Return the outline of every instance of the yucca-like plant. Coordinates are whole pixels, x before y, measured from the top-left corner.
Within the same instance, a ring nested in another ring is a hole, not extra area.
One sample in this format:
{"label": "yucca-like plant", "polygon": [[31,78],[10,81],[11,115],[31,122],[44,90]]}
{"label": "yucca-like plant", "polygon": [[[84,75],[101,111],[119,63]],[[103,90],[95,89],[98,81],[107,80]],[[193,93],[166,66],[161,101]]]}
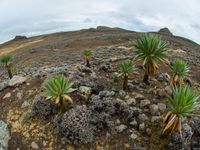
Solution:
{"label": "yucca-like plant", "polygon": [[86,62],[86,66],[89,67],[90,67],[90,60],[92,56],[93,53],[91,48],[86,48],[85,50],[84,48],[83,54],[85,58]]}
{"label": "yucca-like plant", "polygon": [[181,85],[183,82],[183,78],[187,76],[188,76],[189,72],[189,68],[185,61],[181,59],[176,59],[172,62],[171,67],[172,72],[173,70],[173,76],[171,77],[170,84],[173,85]]}
{"label": "yucca-like plant", "polygon": [[125,90],[125,92],[128,88],[128,78],[129,74],[133,71],[134,67],[134,66],[130,60],[126,60],[121,62],[118,64],[118,69],[121,74],[122,76],[123,74],[124,79],[123,86],[123,90]]}
{"label": "yucca-like plant", "polygon": [[44,92],[44,96],[47,98],[45,99],[49,99],[53,101],[61,107],[62,111],[64,111],[65,110],[64,105],[64,101],[70,101],[68,102],[73,103],[73,101],[70,96],[66,95],[74,91],[72,88],[73,83],[67,78],[66,78],[63,76],[55,76],[51,78],[46,80],[43,85]]}
{"label": "yucca-like plant", "polygon": [[168,111],[164,116],[164,121],[163,119],[165,126],[163,132],[163,134],[167,132],[167,133],[171,132],[175,130],[179,131],[182,138],[182,121],[183,117],[190,119],[195,116],[199,116],[199,108],[200,104],[198,101],[199,96],[197,96],[195,92],[189,87],[185,86],[186,87],[180,86],[174,86],[172,90],[172,96],[167,95],[169,103],[170,103],[170,107]]}
{"label": "yucca-like plant", "polygon": [[0,61],[1,59],[1,61],[4,65],[4,66],[6,69],[8,73],[10,79],[13,77],[12,70],[13,65],[12,60],[12,56],[9,54],[5,54],[1,57]]}
{"label": "yucca-like plant", "polygon": [[158,68],[158,63],[161,62],[167,62],[166,58],[166,54],[168,45],[167,43],[161,40],[159,36],[152,34],[148,33],[143,35],[137,39],[134,46],[136,47],[135,53],[136,55],[136,60],[142,60],[143,62],[143,67],[145,71],[144,77],[143,80],[146,84],[150,84],[149,83],[148,79],[150,75],[155,75],[156,72]]}

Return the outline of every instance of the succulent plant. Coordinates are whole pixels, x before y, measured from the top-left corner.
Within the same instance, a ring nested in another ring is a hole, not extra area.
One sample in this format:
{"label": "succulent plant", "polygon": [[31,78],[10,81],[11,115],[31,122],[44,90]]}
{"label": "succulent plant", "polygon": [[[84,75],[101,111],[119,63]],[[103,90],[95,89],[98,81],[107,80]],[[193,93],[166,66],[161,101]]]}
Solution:
{"label": "succulent plant", "polygon": [[166,54],[168,45],[167,43],[161,40],[159,36],[152,34],[148,33],[143,35],[137,39],[134,46],[135,46],[136,50],[134,51],[136,55],[136,60],[142,60],[143,62],[143,67],[145,71],[145,72],[143,80],[145,83],[149,84],[149,83],[148,79],[150,75],[155,75],[156,72],[158,68],[158,63],[161,62],[167,62],[166,58]]}
{"label": "succulent plant", "polygon": [[5,68],[6,68],[10,79],[13,77],[12,70],[13,65],[12,60],[12,56],[9,54],[4,54],[0,59],[2,63],[3,63]]}
{"label": "succulent plant", "polygon": [[122,76],[123,74],[124,79],[123,86],[123,90],[125,90],[125,92],[128,88],[128,78],[129,74],[133,71],[134,67],[134,66],[130,60],[125,60],[121,62],[118,64],[118,69],[121,74]]}
{"label": "succulent plant", "polygon": [[177,130],[180,132],[181,138],[182,136],[182,119],[185,117],[191,119],[195,116],[199,116],[199,112],[198,114],[200,104],[198,101],[199,96],[189,87],[185,86],[186,87],[180,86],[174,86],[172,90],[172,96],[168,95],[167,96],[170,107],[168,111],[164,116],[164,122],[165,126],[163,130],[163,133],[170,132]]}
{"label": "succulent plant", "polygon": [[91,48],[86,48],[85,50],[84,48],[83,54],[85,58],[86,62],[86,66],[89,67],[90,67],[90,60],[92,56],[93,53]]}
{"label": "succulent plant", "polygon": [[172,62],[171,67],[172,72],[173,70],[173,76],[171,77],[170,84],[173,85],[181,85],[183,82],[183,78],[187,76],[188,76],[189,72],[189,68],[184,60],[180,59],[176,59]]}
{"label": "succulent plant", "polygon": [[63,112],[65,110],[64,105],[64,101],[70,101],[68,102],[73,103],[73,101],[70,96],[66,95],[74,91],[72,88],[73,83],[67,78],[66,78],[63,76],[55,76],[45,81],[43,85],[44,93],[44,97],[45,95],[46,99],[49,99],[53,101],[57,104],[59,104]]}

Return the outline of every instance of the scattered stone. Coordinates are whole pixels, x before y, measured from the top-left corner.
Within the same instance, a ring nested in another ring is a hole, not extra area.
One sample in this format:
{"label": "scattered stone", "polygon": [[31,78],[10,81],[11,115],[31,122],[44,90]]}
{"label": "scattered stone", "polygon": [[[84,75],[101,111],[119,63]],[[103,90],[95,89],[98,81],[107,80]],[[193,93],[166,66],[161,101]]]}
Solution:
{"label": "scattered stone", "polygon": [[152,115],[156,115],[159,114],[159,109],[157,105],[156,104],[152,104],[151,106],[150,104],[150,111]]}
{"label": "scattered stone", "polygon": [[43,146],[46,147],[48,142],[47,141],[43,141]]}
{"label": "scattered stone", "polygon": [[145,123],[144,122],[139,125],[139,130],[144,131],[145,127]]}
{"label": "scattered stone", "polygon": [[33,142],[32,141],[31,146],[33,149],[39,149],[39,145],[38,147],[37,143]]}
{"label": "scattered stone", "polygon": [[25,101],[24,101],[21,106],[21,108],[26,108],[31,104],[29,102]]}
{"label": "scattered stone", "polygon": [[162,103],[158,103],[158,107],[159,111],[164,112],[166,109],[166,104]]}
{"label": "scattered stone", "polygon": [[134,98],[130,98],[127,100],[127,104],[131,106],[135,106],[136,104],[136,100]]}
{"label": "scattered stone", "polygon": [[127,129],[127,126],[123,124],[121,124],[121,125],[116,127],[117,132],[121,133],[122,132]]}
{"label": "scattered stone", "polygon": [[161,73],[158,78],[159,81],[164,82],[169,82],[170,78],[170,75],[167,73]]}
{"label": "scattered stone", "polygon": [[119,93],[120,98],[124,99],[126,96],[126,92],[124,90],[120,90]]}
{"label": "scattered stone", "polygon": [[11,87],[19,85],[25,82],[26,82],[27,78],[25,77],[14,75],[16,76],[12,76],[14,77],[9,81],[9,86],[11,86]]}
{"label": "scattered stone", "polygon": [[144,100],[144,96],[141,94],[136,94],[135,97],[136,100]]}
{"label": "scattered stone", "polygon": [[7,80],[0,83],[0,91],[1,91],[7,87],[8,87],[9,80]]}
{"label": "scattered stone", "polygon": [[17,92],[17,97],[18,99],[22,99],[23,95],[23,93],[21,92]]}
{"label": "scattered stone", "polygon": [[148,120],[148,118],[143,112],[141,115],[140,113],[138,117],[140,122],[144,122]]}
{"label": "scattered stone", "polygon": [[165,87],[165,92],[169,95],[173,94],[172,93],[172,88],[170,86],[166,86],[168,87]]}
{"label": "scattered stone", "polygon": [[151,104],[150,100],[146,99],[145,100],[141,100],[140,105],[141,108],[147,106]]}
{"label": "scattered stone", "polygon": [[118,119],[116,121],[117,126],[118,125],[122,122]]}
{"label": "scattered stone", "polygon": [[8,148],[8,141],[9,141],[11,137],[10,138],[10,133],[8,127],[8,125],[4,122],[1,120],[0,121],[0,150],[7,150]]}
{"label": "scattered stone", "polygon": [[87,100],[90,95],[91,95],[92,91],[91,87],[81,86],[80,85],[79,90],[80,92],[82,96],[84,96]]}
{"label": "scattered stone", "polygon": [[130,136],[131,139],[135,140],[138,136],[134,133],[133,132]]}
{"label": "scattered stone", "polygon": [[9,92],[6,94],[5,95],[3,98],[4,99],[10,98],[11,97],[11,93]]}
{"label": "scattered stone", "polygon": [[129,123],[130,125],[136,128],[137,126],[138,128],[138,124],[136,120],[135,119]]}
{"label": "scattered stone", "polygon": [[151,121],[153,123],[159,123],[160,119],[161,121],[161,116],[152,116]]}

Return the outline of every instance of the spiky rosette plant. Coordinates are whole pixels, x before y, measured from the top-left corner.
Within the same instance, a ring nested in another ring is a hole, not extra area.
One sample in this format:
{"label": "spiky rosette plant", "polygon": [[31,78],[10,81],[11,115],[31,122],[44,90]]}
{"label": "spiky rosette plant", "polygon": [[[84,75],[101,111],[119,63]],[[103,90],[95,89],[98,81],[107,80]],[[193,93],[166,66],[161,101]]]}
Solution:
{"label": "spiky rosette plant", "polygon": [[90,60],[92,56],[93,53],[91,48],[86,48],[85,50],[84,48],[83,54],[85,58],[86,62],[86,66],[89,67],[90,67]]}
{"label": "spiky rosette plant", "polygon": [[143,61],[143,67],[145,72],[143,80],[146,84],[149,84],[149,80],[148,80],[150,75],[155,75],[156,72],[158,68],[158,63],[161,62],[167,62],[166,58],[166,54],[168,45],[167,43],[161,40],[159,36],[152,34],[148,33],[143,35],[137,39],[134,46],[135,46],[136,50],[134,51],[136,55],[136,60],[140,60]]}
{"label": "spiky rosette plant", "polygon": [[8,73],[10,79],[13,77],[12,70],[13,65],[12,60],[12,56],[9,54],[5,54],[1,57],[0,61],[1,59],[1,61],[4,65],[4,66],[6,69]]}
{"label": "spiky rosette plant", "polygon": [[200,104],[198,101],[199,96],[189,87],[185,86],[186,87],[180,86],[174,86],[172,90],[172,96],[167,95],[168,101],[170,105],[170,107],[168,111],[164,116],[164,119],[163,119],[165,126],[163,130],[163,134],[167,132],[167,133],[177,130],[180,134],[182,138],[182,119],[185,117],[191,119],[195,116],[199,116],[199,108]]}
{"label": "spiky rosette plant", "polygon": [[176,59],[172,62],[171,67],[172,72],[173,70],[173,74],[171,78],[170,83],[172,85],[181,85],[183,82],[183,78],[187,76],[188,76],[189,72],[189,68],[185,61],[181,59]]}
{"label": "spiky rosette plant", "polygon": [[118,69],[121,74],[122,76],[123,74],[124,79],[123,86],[123,90],[125,90],[125,92],[128,88],[128,78],[129,74],[133,71],[134,67],[134,66],[130,60],[125,60],[121,62],[118,64]]}
{"label": "spiky rosette plant", "polygon": [[66,78],[63,76],[55,76],[51,78],[46,80],[43,85],[44,92],[44,96],[49,100],[49,99],[51,100],[60,106],[62,111],[65,111],[64,104],[65,101],[70,101],[68,102],[73,103],[73,101],[71,97],[66,94],[68,94],[74,91],[72,88],[73,83],[67,78]]}

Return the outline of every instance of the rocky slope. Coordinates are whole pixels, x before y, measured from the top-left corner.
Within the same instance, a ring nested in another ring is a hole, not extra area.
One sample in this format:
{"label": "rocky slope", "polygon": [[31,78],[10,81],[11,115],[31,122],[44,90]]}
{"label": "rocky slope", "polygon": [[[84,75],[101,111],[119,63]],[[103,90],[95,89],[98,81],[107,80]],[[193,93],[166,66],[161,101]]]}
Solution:
{"label": "rocky slope", "polygon": [[[136,70],[137,74],[132,75],[129,80],[129,87],[130,91],[127,93],[121,90],[121,79],[115,80],[118,74],[116,64],[120,61],[126,59],[133,59],[134,55],[132,51],[134,40],[142,33],[139,33],[118,28],[98,27],[95,29],[89,29],[77,31],[45,35],[29,38],[18,36],[11,41],[0,45],[0,55],[9,52],[14,56],[13,60],[15,65],[15,79],[9,80],[6,72],[2,66],[0,74],[0,106],[1,110],[0,119],[0,146],[3,149],[17,150],[37,149],[52,150],[73,149],[113,150],[148,149],[165,149],[200,148],[199,135],[200,120],[196,117],[192,125],[184,124],[184,142],[181,141],[177,134],[167,137],[161,137],[162,126],[162,121],[161,116],[168,106],[164,92],[170,92],[168,85],[169,76],[171,73],[167,66],[162,66],[156,76],[151,78],[151,85],[147,86],[142,83],[142,77],[143,71],[140,64],[136,64]],[[62,74],[72,78],[76,84],[73,87],[79,89],[70,95],[73,99],[75,104],[64,115],[59,115],[53,105],[39,96],[41,92],[41,85],[45,79],[54,74]],[[175,36],[165,27],[158,32],[152,32],[162,36],[162,39],[168,41],[170,46],[168,57],[171,60],[176,57],[180,57],[187,61],[191,68],[191,75],[190,79],[194,88],[200,93],[200,80],[199,76],[200,72],[200,46],[197,44],[187,39]],[[94,55],[92,59],[92,68],[85,68],[81,50],[90,46],[94,51]],[[83,92],[90,94],[82,96]],[[190,132],[195,132],[191,138]]]}

